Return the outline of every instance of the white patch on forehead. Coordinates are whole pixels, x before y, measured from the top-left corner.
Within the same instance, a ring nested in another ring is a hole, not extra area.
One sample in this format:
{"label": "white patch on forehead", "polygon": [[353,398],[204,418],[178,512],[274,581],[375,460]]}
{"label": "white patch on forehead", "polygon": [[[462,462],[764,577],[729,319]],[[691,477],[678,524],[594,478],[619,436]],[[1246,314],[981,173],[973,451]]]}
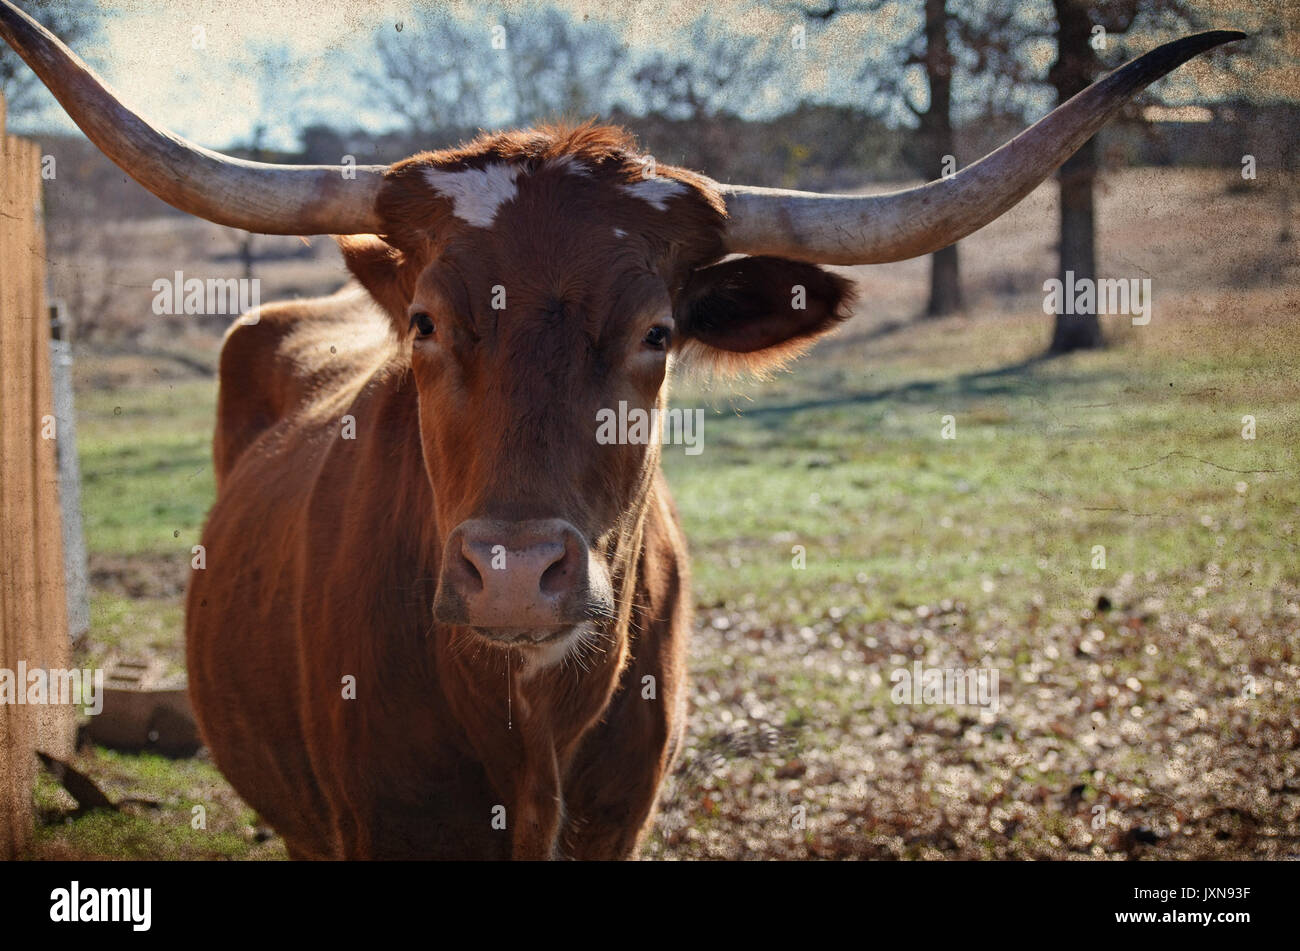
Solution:
{"label": "white patch on forehead", "polygon": [[584,177],[591,178],[591,169],[571,155],[565,155],[547,161],[547,167]]}
{"label": "white patch on forehead", "polygon": [[454,214],[470,225],[483,228],[490,227],[500,205],[517,197],[518,188],[515,180],[520,170],[517,166],[500,163],[494,163],[483,168],[452,171],[429,169],[424,172],[425,179],[438,193],[452,201]]}
{"label": "white patch on forehead", "polygon": [[630,185],[621,185],[622,189],[629,194],[647,202],[660,211],[666,210],[666,202],[668,198],[684,193],[688,189],[685,185],[673,179],[660,177],[645,179]]}
{"label": "white patch on forehead", "polygon": [[627,233],[623,229],[615,227],[613,230],[614,235],[619,238],[625,237]]}

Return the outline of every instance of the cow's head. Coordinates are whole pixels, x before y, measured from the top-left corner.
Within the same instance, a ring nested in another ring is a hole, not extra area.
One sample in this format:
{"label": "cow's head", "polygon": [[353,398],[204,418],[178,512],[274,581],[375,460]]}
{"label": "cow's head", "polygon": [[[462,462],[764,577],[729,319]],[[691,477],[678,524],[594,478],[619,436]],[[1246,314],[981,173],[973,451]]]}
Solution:
{"label": "cow's head", "polygon": [[524,644],[561,640],[576,628],[614,618],[630,597],[625,569],[640,543],[640,522],[659,457],[658,432],[633,430],[632,439],[608,441],[607,415],[651,417],[664,405],[670,366],[684,354],[765,364],[812,340],[846,315],[847,282],[810,263],[760,256],[722,263],[725,207],[714,183],[685,171],[656,165],[619,129],[587,125],[489,136],[458,150],[415,156],[387,170],[376,202],[383,234],[339,239],[349,267],[385,310],[410,363],[419,394],[421,437],[443,542],[436,616],[499,641]]}
{"label": "cow's head", "polygon": [[233,160],[156,129],[127,108],[58,40],[5,0],[0,0],[0,33],[30,64],[94,143],[144,186],[183,210],[222,224],[266,234],[338,234],[349,266],[389,318],[417,381],[423,454],[436,488],[436,516],[443,548],[436,611],[444,619],[500,641],[547,642],[627,608],[621,569],[638,543],[639,520],[658,458],[656,443],[604,444],[597,440],[597,411],[660,407],[671,362],[692,353],[729,365],[761,366],[791,355],[844,317],[847,284],[818,265],[882,263],[927,254],[960,239],[1002,214],[1042,181],[1138,91],[1191,57],[1242,34],[1212,31],[1166,44],[1109,75],[985,158],[942,181],[880,196],[836,196],[720,184],[684,170],[648,165],[619,131],[595,126],[488,136],[460,150],[420,155],[390,167],[289,167]]}

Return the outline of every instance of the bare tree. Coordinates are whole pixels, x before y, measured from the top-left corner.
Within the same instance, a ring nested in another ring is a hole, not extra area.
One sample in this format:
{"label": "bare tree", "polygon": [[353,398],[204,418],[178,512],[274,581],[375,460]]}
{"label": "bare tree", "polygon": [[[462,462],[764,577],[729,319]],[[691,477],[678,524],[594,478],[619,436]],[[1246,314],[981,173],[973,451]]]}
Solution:
{"label": "bare tree", "polygon": [[[902,102],[918,121],[917,133],[905,155],[917,175],[932,181],[956,170],[953,84],[959,68],[959,52],[968,60],[967,75],[1011,70],[1019,60],[1009,53],[1011,26],[1015,18],[1012,0],[990,0],[978,5],[952,3],[947,0],[915,0],[922,15],[919,29],[892,42],[888,56],[899,67],[884,76],[872,75],[880,92]],[[936,317],[960,311],[964,305],[960,279],[958,244],[953,244],[930,255],[930,289],[925,316]],[[882,14],[894,0],[818,0],[814,5],[801,0],[793,6],[810,21],[831,22],[851,15],[858,25],[865,25],[865,17]],[[909,67],[922,66],[927,90],[923,102],[917,102],[905,80]],[[866,78],[871,66],[865,66],[859,78]]]}
{"label": "bare tree", "polygon": [[63,302],[72,325],[74,338],[88,341],[105,335],[121,326],[126,270],[132,247],[129,228],[119,221],[109,220],[97,228],[85,228],[84,222],[98,217],[94,196],[84,195],[76,204],[89,209],[84,217],[67,215],[47,220],[48,260],[48,279],[53,296]]}
{"label": "bare tree", "polygon": [[738,113],[781,70],[779,38],[735,34],[726,22],[706,13],[693,22],[686,43],[690,51],[686,58],[657,51],[642,64],[633,77],[649,109],[676,118],[706,121],[723,113]]}
{"label": "bare tree", "polygon": [[[943,168],[943,162],[950,160],[955,164],[955,151],[952,118],[952,84],[955,62],[949,40],[950,22],[946,0],[925,0],[923,39],[920,50],[913,53],[912,59],[923,63],[929,89],[929,102],[923,110],[909,101],[908,105],[919,118],[919,139],[924,142],[928,160],[920,161],[924,178],[932,180],[956,168]],[[963,309],[964,305],[959,276],[958,247],[955,243],[932,253],[931,258],[931,288],[926,314],[931,317],[943,316]]]}
{"label": "bare tree", "polygon": [[520,125],[564,117],[576,119],[608,112],[615,78],[624,65],[627,48],[608,27],[600,23],[576,21],[569,13],[549,7],[529,15],[503,14],[500,25],[505,29],[503,57],[510,98],[513,103],[513,122]]}
{"label": "bare tree", "polygon": [[[1185,29],[1202,25],[1197,11],[1184,0],[1051,0],[1056,18],[1055,42],[1057,54],[1046,79],[1055,90],[1057,103],[1063,103],[1090,85],[1105,68],[1099,52],[1116,47],[1105,38],[1126,33],[1140,17],[1152,24]],[[1096,220],[1094,193],[1099,164],[1097,141],[1094,135],[1058,169],[1059,211],[1059,248],[1058,277],[1063,283],[1069,271],[1076,281],[1096,279]],[[1097,314],[1057,314],[1049,352],[1056,354],[1100,347],[1104,341]]]}
{"label": "bare tree", "polygon": [[501,5],[476,6],[473,20],[457,18],[455,8],[420,7],[399,27],[387,27],[375,37],[378,68],[371,81],[377,99],[397,116],[409,133],[439,146],[468,130],[487,125],[491,116],[518,126],[559,117],[577,118],[605,112],[610,106],[610,92],[627,50],[613,31],[602,23],[576,21],[570,13],[554,7],[529,8]]}
{"label": "bare tree", "polygon": [[405,20],[383,28],[376,36],[375,47],[378,69],[371,77],[371,87],[379,102],[401,120],[406,130],[414,137],[434,136],[441,130],[471,128],[481,123],[486,107],[485,93],[496,80],[487,29],[455,19],[446,9],[419,7]]}
{"label": "bare tree", "polygon": [[687,37],[688,54],[656,52],[641,62],[632,78],[648,111],[670,119],[691,121],[697,131],[696,160],[714,175],[726,166],[732,143],[720,119],[740,113],[750,102],[763,99],[762,94],[781,73],[780,38],[737,34],[722,20],[707,13],[694,21]]}
{"label": "bare tree", "polygon": [[[302,95],[301,80],[305,64],[284,43],[264,42],[251,47],[248,54],[257,88],[257,109],[248,141],[238,144],[253,161],[267,161],[269,157],[269,143],[275,125],[281,126],[286,137],[296,136],[297,107]],[[249,232],[236,232],[244,279],[252,281],[255,269],[255,235]],[[246,69],[248,64],[240,64],[240,69]]]}
{"label": "bare tree", "polygon": [[[986,0],[977,4],[947,3],[943,0],[913,0],[925,7],[922,30],[899,43],[895,59],[904,66],[924,64],[929,88],[928,105],[924,108],[913,102],[898,77],[880,80],[881,89],[890,90],[917,116],[919,128],[913,164],[926,178],[938,178],[933,164],[952,150],[952,68],[960,64],[968,78],[981,77],[988,90],[1012,91],[1041,83],[1021,51],[1032,40],[1051,40],[1058,54],[1046,77],[1059,105],[1087,87],[1104,70],[1135,50],[1125,50],[1119,38],[1137,23],[1155,30],[1184,30],[1204,26],[1197,0],[1049,0],[1055,23],[1009,0]],[[1095,139],[1087,141],[1058,171],[1059,207],[1058,275],[1063,282],[1069,270],[1077,279],[1096,277],[1096,220],[1093,195],[1098,169],[1098,152]],[[929,314],[940,314],[961,303],[956,245],[932,255]],[[1049,351],[1059,353],[1102,345],[1101,327],[1095,315],[1058,315]],[[845,14],[869,14],[883,11],[887,0],[798,0],[797,6],[810,19],[827,21]]]}

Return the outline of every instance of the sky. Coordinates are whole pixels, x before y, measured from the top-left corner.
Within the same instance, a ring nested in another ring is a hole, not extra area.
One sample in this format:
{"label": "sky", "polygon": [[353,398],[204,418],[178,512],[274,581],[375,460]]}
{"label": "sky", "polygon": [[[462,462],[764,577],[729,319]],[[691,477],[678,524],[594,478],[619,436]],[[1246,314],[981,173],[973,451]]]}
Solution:
{"label": "sky", "polygon": [[[201,144],[220,148],[247,141],[259,116],[268,120],[269,145],[293,147],[296,129],[315,120],[381,132],[399,124],[368,89],[366,73],[373,68],[376,31],[413,28],[411,0],[101,0],[104,17],[100,37],[80,51],[128,104],[155,122]],[[793,67],[783,82],[750,98],[743,107],[752,114],[772,114],[804,98],[848,104],[870,98],[870,81],[859,76],[863,65],[878,60],[881,75],[898,69],[887,61],[892,43],[916,26],[915,4],[888,2],[880,13],[807,26],[802,50],[790,41],[792,28],[806,22],[778,0],[713,0],[706,8],[738,34],[779,40]],[[567,0],[574,17],[606,23],[624,38],[633,57],[654,51],[690,52],[684,38],[703,7],[700,0]],[[483,40],[480,49],[430,51],[430,55],[495,56],[490,39],[500,14],[478,3],[441,3]],[[73,128],[61,111],[53,106],[18,129]],[[1025,45],[1022,55],[1041,73],[1053,57],[1050,42]],[[905,74],[904,87],[913,100],[924,106],[924,87],[918,67]],[[1042,114],[1051,104],[1046,91],[1027,98],[1030,114]],[[897,121],[909,121],[905,108],[894,102],[891,115]],[[1046,2],[1037,6],[1040,26],[1050,27]],[[506,0],[505,7],[526,10],[528,0]],[[276,45],[288,56],[291,66],[277,59]],[[628,105],[638,108],[634,93],[628,88]]]}

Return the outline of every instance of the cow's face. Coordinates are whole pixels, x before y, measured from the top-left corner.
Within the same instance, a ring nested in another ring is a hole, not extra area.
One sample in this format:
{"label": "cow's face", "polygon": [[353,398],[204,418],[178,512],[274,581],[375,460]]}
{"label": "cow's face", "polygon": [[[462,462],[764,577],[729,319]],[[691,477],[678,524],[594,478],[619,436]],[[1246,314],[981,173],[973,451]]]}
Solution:
{"label": "cow's face", "polygon": [[659,431],[635,426],[664,407],[671,364],[692,351],[766,363],[831,327],[842,315],[846,284],[812,265],[754,257],[708,266],[720,256],[721,206],[703,182],[671,168],[646,176],[645,166],[613,150],[573,149],[572,143],[549,154],[520,156],[485,150],[416,158],[395,167],[381,205],[393,229],[386,239],[344,239],[349,265],[386,310],[409,356],[418,396],[422,449],[434,495],[442,558],[435,609],[438,620],[472,629],[485,638],[561,657],[576,633],[599,631],[630,599],[628,566],[640,543],[641,522],[660,456]]}

